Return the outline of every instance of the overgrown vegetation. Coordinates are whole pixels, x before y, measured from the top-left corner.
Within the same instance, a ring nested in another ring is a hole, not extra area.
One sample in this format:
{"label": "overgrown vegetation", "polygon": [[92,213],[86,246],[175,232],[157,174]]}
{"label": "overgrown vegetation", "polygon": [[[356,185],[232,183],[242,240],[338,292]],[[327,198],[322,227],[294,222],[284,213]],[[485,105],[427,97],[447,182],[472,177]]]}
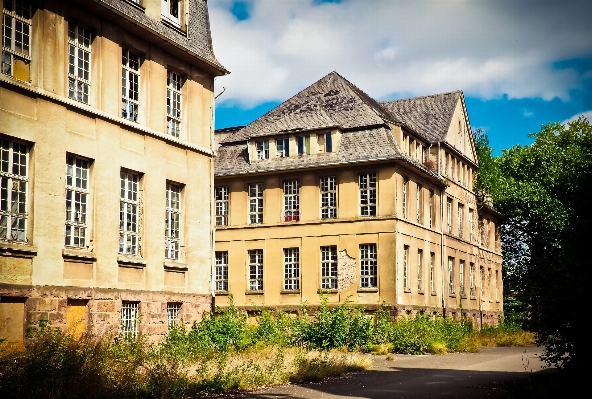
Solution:
{"label": "overgrown vegetation", "polygon": [[246,315],[233,306],[214,314],[206,313],[200,322],[187,329],[180,327],[171,331],[158,344],[150,344],[142,337],[134,339],[120,335],[114,339],[87,336],[77,339],[45,324],[31,332],[30,342],[26,349],[0,347],[0,397],[23,398],[179,398],[294,381],[314,381],[352,371],[367,369],[371,366],[371,359],[359,351],[385,354],[393,352],[414,354],[427,353],[445,353],[449,351],[474,351],[479,344],[514,345],[529,342],[506,338],[501,333],[514,336],[506,325],[475,331],[470,323],[425,315],[393,322],[385,306],[369,317],[361,307],[356,307],[347,302],[331,309],[324,297],[322,304],[312,316],[304,309],[297,316],[281,312],[262,311],[255,322],[249,322]]}

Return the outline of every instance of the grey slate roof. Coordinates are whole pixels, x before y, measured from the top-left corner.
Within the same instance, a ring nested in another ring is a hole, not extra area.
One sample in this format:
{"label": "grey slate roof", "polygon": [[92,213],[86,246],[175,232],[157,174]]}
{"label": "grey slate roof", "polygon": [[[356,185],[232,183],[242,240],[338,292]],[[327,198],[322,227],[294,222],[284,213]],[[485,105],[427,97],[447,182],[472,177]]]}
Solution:
{"label": "grey slate roof", "polygon": [[251,138],[272,135],[292,131],[321,129],[331,127],[338,127],[345,129],[382,125],[385,121],[392,120],[387,111],[377,102],[337,73],[332,72],[327,75],[236,133],[224,139],[221,143],[227,143],[245,140]]}
{"label": "grey slate roof", "polygon": [[222,65],[215,57],[213,50],[209,20],[209,15],[206,0],[189,0],[187,28],[187,34],[186,36],[179,31],[168,26],[158,20],[153,19],[148,16],[139,8],[123,0],[92,0],[132,20],[141,26],[162,36],[194,54],[222,72],[227,73],[226,69]]}
{"label": "grey slate roof", "polygon": [[413,98],[381,102],[382,107],[386,109],[391,115],[395,119],[408,126],[427,140],[431,142],[443,141],[448,131],[455,108],[462,93],[461,91],[452,92],[439,94]]}

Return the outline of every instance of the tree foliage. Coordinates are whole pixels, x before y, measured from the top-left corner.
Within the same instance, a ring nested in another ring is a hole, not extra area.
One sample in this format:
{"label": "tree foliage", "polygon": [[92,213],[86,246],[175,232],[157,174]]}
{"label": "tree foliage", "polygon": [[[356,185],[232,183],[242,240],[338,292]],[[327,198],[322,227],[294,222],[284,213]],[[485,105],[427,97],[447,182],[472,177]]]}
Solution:
{"label": "tree foliage", "polygon": [[536,141],[530,146],[516,146],[503,151],[502,157],[493,158],[487,154],[488,143],[482,139],[477,145],[480,166],[484,165],[486,169],[478,171],[476,187],[490,194],[497,209],[505,215],[503,244],[505,275],[505,289],[516,293],[530,306],[532,327],[538,334],[539,343],[546,345],[545,356],[547,361],[560,367],[574,366],[581,363],[591,351],[586,328],[585,301],[590,282],[590,252],[585,250],[590,236],[592,196],[592,126],[584,117],[565,125],[556,123],[543,126],[540,132],[531,135]]}

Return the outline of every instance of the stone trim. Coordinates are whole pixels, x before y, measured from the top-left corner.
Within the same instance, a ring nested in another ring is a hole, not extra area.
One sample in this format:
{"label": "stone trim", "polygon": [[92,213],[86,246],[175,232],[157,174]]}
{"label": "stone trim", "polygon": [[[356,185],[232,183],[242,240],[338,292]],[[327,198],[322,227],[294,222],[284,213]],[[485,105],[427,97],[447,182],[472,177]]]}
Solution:
{"label": "stone trim", "polygon": [[74,261],[87,263],[91,263],[96,262],[97,258],[95,253],[84,250],[73,249],[67,248],[62,248],[62,256],[65,261]]}
{"label": "stone trim", "polygon": [[165,270],[170,271],[188,271],[188,267],[185,263],[173,261],[171,260],[165,260],[163,265]]}
{"label": "stone trim", "polygon": [[37,255],[37,247],[26,243],[18,243],[0,242],[0,256],[10,256],[28,258],[32,258]]}
{"label": "stone trim", "polygon": [[117,259],[118,264],[121,266],[127,267],[144,268],[146,267],[147,261],[144,259],[125,256],[120,255]]}

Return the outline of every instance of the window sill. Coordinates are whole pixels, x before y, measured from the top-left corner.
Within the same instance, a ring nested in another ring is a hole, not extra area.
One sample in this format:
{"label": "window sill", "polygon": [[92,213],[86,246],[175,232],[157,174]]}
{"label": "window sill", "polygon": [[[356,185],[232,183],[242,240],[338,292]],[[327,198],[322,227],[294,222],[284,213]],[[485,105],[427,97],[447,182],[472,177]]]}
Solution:
{"label": "window sill", "polygon": [[404,293],[411,293],[411,289],[409,288],[405,288],[404,291]]}
{"label": "window sill", "polygon": [[461,294],[460,298],[461,296],[461,299],[467,299],[467,295],[465,294]]}
{"label": "window sill", "polygon": [[169,19],[164,15],[161,15],[161,22],[166,26],[176,31],[180,34],[184,36],[188,36],[187,35],[186,31],[181,28],[181,25],[174,22]]}
{"label": "window sill", "polygon": [[432,291],[431,294],[433,296],[437,296],[437,292],[436,291]]}
{"label": "window sill", "polygon": [[229,291],[214,291],[215,295],[223,296],[227,296],[231,294],[230,293]]}
{"label": "window sill", "polygon": [[62,253],[63,258],[68,261],[76,261],[81,262],[92,263],[96,261],[97,257],[95,253],[82,249],[67,248],[63,248]]}
{"label": "window sill", "polygon": [[0,256],[15,256],[28,258],[32,258],[37,255],[37,247],[24,243],[20,243],[0,242]]}
{"label": "window sill", "polygon": [[476,300],[477,299],[476,296],[470,296],[470,300]]}
{"label": "window sill", "polygon": [[145,260],[141,258],[131,257],[122,255],[118,255],[117,261],[120,266],[131,267],[142,268],[146,267],[146,260]]}
{"label": "window sill", "polygon": [[172,260],[165,260],[163,265],[165,270],[174,271],[187,271],[188,269],[187,265],[184,263]]}
{"label": "window sill", "polygon": [[295,294],[300,294],[301,291],[298,289],[296,290],[284,290],[280,291],[280,294],[288,294],[286,295]]}
{"label": "window sill", "polygon": [[379,292],[378,287],[359,287],[357,290],[357,292]]}
{"label": "window sill", "polygon": [[246,290],[245,295],[263,295],[264,293],[264,291],[263,290],[260,290],[256,291],[247,291]]}
{"label": "window sill", "polygon": [[450,296],[448,297],[452,298],[456,298],[458,296],[454,293],[452,293],[448,295]]}
{"label": "window sill", "polygon": [[335,294],[339,292],[339,290],[337,289],[319,289],[318,291],[317,289],[317,294],[321,294],[319,295],[326,294]]}
{"label": "window sill", "polygon": [[422,290],[418,290],[418,294],[423,295],[424,295],[424,291]]}

